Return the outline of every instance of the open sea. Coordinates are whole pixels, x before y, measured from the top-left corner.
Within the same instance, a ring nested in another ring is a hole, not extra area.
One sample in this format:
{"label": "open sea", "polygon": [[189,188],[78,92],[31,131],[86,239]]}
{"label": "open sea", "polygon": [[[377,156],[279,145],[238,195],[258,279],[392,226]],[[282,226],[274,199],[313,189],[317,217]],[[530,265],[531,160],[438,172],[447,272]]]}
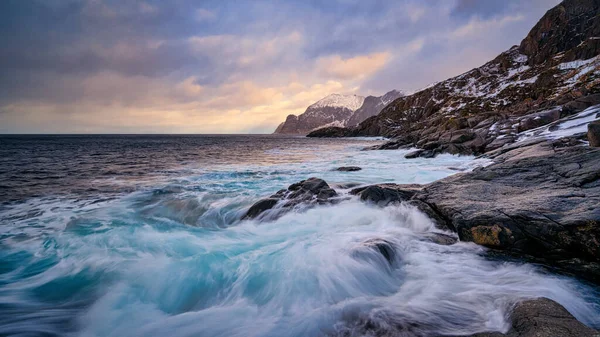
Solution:
{"label": "open sea", "polygon": [[[426,183],[488,163],[482,159],[444,155],[431,159],[404,159],[405,151],[360,151],[382,141],[375,139],[318,139],[284,136],[210,136],[131,135],[75,136],[0,136],[0,336],[241,336],[362,336],[365,323],[385,330],[392,325],[400,336],[465,335],[488,330],[507,331],[510,307],[520,300],[542,296],[558,301],[582,322],[600,329],[600,296],[596,288],[569,277],[552,274],[535,265],[486,259],[485,249],[469,242],[443,246],[425,240],[428,233],[439,232],[425,215],[410,206],[394,205],[383,208],[365,204],[350,196],[341,203],[292,212],[272,221],[239,220],[251,204],[293,183],[313,176],[325,179],[338,192],[347,194],[350,185],[390,182],[399,183]],[[393,242],[397,259],[391,267],[381,255],[364,247],[363,242],[377,237]],[[364,168],[357,172],[338,172],[331,169],[350,165]]]}

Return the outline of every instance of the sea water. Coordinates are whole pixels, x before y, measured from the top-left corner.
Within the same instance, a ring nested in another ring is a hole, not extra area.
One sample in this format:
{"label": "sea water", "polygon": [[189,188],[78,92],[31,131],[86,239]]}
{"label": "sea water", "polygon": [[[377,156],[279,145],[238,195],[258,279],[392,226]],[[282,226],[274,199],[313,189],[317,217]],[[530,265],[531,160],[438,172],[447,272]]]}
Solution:
{"label": "sea water", "polygon": [[[425,215],[407,205],[393,205],[383,208],[365,204],[348,195],[342,202],[289,213],[273,221],[239,221],[245,211],[254,202],[294,183],[313,176],[323,178],[345,197],[351,186],[375,183],[426,183],[488,163],[484,160],[443,154],[433,159],[404,159],[405,151],[361,151],[382,141],[371,139],[315,139],[281,136],[0,136],[0,335],[100,336],[360,336],[371,331],[386,331],[403,336],[464,335],[483,331],[508,331],[510,307],[522,299],[544,296],[561,303],[580,320],[591,326],[600,327],[600,309],[597,289],[569,277],[551,274],[537,266],[486,258],[485,249],[468,242],[445,246],[428,241],[427,234],[439,231]],[[381,238],[393,244],[396,258],[392,264],[363,242]],[[349,165],[363,167],[359,172],[339,172],[332,169]]]}

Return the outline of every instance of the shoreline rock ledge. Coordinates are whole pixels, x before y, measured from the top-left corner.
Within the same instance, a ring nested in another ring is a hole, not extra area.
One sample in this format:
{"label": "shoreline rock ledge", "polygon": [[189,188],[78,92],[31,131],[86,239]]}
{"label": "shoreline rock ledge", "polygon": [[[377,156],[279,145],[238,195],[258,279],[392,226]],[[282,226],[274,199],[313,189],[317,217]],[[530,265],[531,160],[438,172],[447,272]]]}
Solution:
{"label": "shoreline rock ledge", "polygon": [[544,141],[496,154],[495,164],[466,173],[460,173],[424,186],[413,198],[427,204],[457,232],[461,241],[469,241],[494,249],[541,258],[545,262],[589,279],[596,283],[600,282],[600,149],[583,146],[561,147],[562,141]]}
{"label": "shoreline rock ledge", "polygon": [[517,304],[514,308],[511,314],[511,328],[506,334],[495,332],[479,333],[467,337],[595,337],[600,336],[600,332],[588,327],[579,321],[574,317],[560,304],[547,298],[536,298],[538,299],[527,300]]}

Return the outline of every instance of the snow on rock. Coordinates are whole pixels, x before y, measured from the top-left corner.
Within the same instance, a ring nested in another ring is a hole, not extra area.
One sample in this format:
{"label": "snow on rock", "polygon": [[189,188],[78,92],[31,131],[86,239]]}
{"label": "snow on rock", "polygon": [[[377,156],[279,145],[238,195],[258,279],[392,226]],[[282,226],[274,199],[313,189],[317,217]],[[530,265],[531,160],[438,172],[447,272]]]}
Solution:
{"label": "snow on rock", "polygon": [[318,109],[326,107],[335,107],[346,108],[352,111],[355,111],[361,107],[366,97],[354,95],[331,94],[313,104],[308,107],[309,110]]}
{"label": "snow on rock", "polygon": [[557,139],[587,132],[587,125],[592,121],[600,119],[600,105],[595,105],[575,115],[562,119],[550,124],[534,129],[519,133],[517,142],[521,142],[532,139],[538,138]]}

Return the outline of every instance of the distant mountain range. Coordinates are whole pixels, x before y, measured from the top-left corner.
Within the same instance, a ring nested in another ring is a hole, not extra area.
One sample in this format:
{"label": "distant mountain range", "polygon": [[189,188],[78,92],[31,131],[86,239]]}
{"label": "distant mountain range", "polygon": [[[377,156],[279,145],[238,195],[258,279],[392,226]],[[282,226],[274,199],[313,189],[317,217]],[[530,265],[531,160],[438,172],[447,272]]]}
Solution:
{"label": "distant mountain range", "polygon": [[331,94],[309,106],[303,114],[297,115],[289,115],[284,122],[279,125],[275,131],[278,134],[306,134],[316,129],[333,126],[340,127],[355,126],[369,117],[377,115],[387,104],[404,95],[401,91],[393,90],[380,97],[371,96],[365,97],[354,95]]}

